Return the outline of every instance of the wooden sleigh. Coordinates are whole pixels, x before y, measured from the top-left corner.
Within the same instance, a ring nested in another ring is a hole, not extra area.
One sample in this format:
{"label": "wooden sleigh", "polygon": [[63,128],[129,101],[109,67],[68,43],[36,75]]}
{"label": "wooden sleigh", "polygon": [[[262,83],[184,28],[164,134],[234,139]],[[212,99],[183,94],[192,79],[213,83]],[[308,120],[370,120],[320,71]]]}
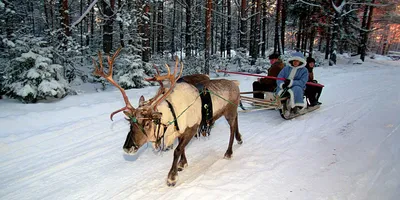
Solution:
{"label": "wooden sleigh", "polygon": [[[270,110],[272,109],[279,110],[281,117],[285,119],[291,119],[296,117],[302,115],[320,108],[320,105],[316,105],[310,107],[308,102],[300,111],[294,112],[290,106],[290,98],[288,93],[281,97],[272,92],[260,91],[253,91],[251,92],[241,92],[241,99],[240,106],[242,110],[238,112],[246,112],[262,110]],[[219,72],[223,73],[243,75],[250,76],[265,78],[276,80],[285,80],[285,78],[281,78],[256,74],[252,74],[243,72],[232,72],[224,70],[218,70],[215,72]],[[324,85],[318,83],[308,82],[307,81],[306,85],[320,87],[324,87]],[[254,98],[252,95],[256,93],[264,93],[264,99]],[[246,107],[245,105],[251,105],[249,106]],[[307,101],[307,99],[304,100]]]}
{"label": "wooden sleigh", "polygon": [[[313,111],[321,107],[317,105],[311,107],[307,106],[295,113],[293,111],[291,107],[289,106],[290,98],[289,96],[285,96],[281,97],[272,92],[260,91],[253,91],[251,92],[241,92],[241,101],[240,106],[242,110],[238,112],[248,112],[264,110],[279,110],[281,117],[288,120]],[[256,93],[264,93],[264,99],[254,98],[252,95]]]}
{"label": "wooden sleigh", "polygon": [[[289,98],[287,97],[281,98],[273,93],[272,92],[260,91],[253,91],[249,92],[241,92],[241,104],[240,106],[242,110],[241,112],[248,112],[258,110],[262,110],[279,109],[282,105],[282,101],[284,101]],[[259,93],[265,94],[264,95],[264,99],[254,98],[252,94]]]}

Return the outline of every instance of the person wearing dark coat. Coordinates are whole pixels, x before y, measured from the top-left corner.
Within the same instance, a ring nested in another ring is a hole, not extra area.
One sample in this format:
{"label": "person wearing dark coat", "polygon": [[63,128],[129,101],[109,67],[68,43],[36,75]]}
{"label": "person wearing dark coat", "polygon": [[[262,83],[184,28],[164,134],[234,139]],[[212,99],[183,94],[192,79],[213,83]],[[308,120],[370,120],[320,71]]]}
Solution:
{"label": "person wearing dark coat", "polygon": [[[313,106],[321,104],[318,100],[322,92],[322,87],[307,85],[306,87],[305,94],[308,100],[309,104],[309,106]],[[315,59],[311,58],[313,57],[308,57],[306,61],[307,61],[306,67],[308,71],[309,76],[308,78],[308,82],[318,83],[318,81],[314,79],[313,69],[315,65]]]}
{"label": "person wearing dark coat", "polygon": [[[261,91],[274,92],[277,86],[276,81],[277,80],[266,78],[262,78],[257,81],[253,82],[253,91]],[[276,77],[283,68],[284,66],[283,62],[279,59],[279,54],[274,53],[268,56],[271,64],[271,66],[268,70],[268,76]],[[253,93],[253,97],[256,98],[264,99],[264,94],[262,93]]]}

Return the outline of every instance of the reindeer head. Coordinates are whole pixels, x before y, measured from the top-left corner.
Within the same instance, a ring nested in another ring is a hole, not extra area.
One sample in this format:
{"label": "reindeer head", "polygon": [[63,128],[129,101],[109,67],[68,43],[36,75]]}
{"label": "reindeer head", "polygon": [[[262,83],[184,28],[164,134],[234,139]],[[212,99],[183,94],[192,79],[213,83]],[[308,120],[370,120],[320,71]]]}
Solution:
{"label": "reindeer head", "polygon": [[[155,77],[145,80],[150,81],[156,81],[160,83],[160,87],[157,93],[154,97],[147,101],[146,102],[142,95],[139,100],[138,108],[134,108],[130,103],[128,98],[123,88],[116,83],[112,78],[112,73],[114,60],[120,51],[122,49],[118,49],[112,58],[108,57],[109,72],[105,75],[102,63],[102,57],[100,51],[98,54],[100,67],[98,68],[94,58],[93,60],[95,67],[94,74],[103,77],[119,89],[121,92],[126,105],[122,108],[111,113],[110,118],[111,120],[116,113],[123,111],[127,118],[130,124],[130,129],[123,147],[124,151],[129,154],[134,154],[143,145],[148,142],[152,142],[154,147],[158,148],[166,128],[168,125],[161,123],[162,113],[157,110],[158,105],[171,93],[175,85],[177,79],[182,75],[183,66],[182,62],[179,75],[176,76],[178,65],[178,57],[176,60],[174,72],[172,75],[169,67],[166,63],[166,66],[169,74],[161,76],[157,68],[157,74]],[[165,88],[162,81],[169,80],[170,84],[169,88]]]}

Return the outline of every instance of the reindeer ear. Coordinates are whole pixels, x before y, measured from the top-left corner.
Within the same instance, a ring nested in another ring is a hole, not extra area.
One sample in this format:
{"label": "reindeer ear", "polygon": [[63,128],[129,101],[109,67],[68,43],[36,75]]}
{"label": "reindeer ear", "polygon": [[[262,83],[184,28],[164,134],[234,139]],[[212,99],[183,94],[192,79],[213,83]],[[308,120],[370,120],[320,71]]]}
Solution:
{"label": "reindeer ear", "polygon": [[142,95],[139,100],[139,106],[143,106],[145,101],[145,99],[143,95]]}

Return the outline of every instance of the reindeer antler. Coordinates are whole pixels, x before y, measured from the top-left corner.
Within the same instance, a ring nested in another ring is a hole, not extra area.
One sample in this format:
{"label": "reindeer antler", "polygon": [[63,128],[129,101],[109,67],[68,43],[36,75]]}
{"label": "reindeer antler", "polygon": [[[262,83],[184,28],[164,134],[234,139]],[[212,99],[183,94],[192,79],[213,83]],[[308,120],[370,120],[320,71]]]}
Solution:
{"label": "reindeer antler", "polygon": [[120,46],[111,58],[109,56],[107,57],[109,69],[107,74],[104,73],[104,69],[102,60],[102,56],[100,50],[98,53],[100,67],[97,66],[96,62],[92,57],[95,68],[95,69],[93,73],[95,75],[103,77],[120,90],[124,99],[126,106],[122,108],[111,113],[110,117],[111,121],[114,115],[119,112],[123,111],[128,110],[129,113],[133,113],[135,109],[130,103],[128,98],[124,89],[115,82],[112,77],[113,71],[113,66],[115,58],[117,57],[122,48]]}
{"label": "reindeer antler", "polygon": [[[168,73],[167,75],[163,75],[161,76],[157,68],[156,67],[157,74],[156,76],[152,78],[146,79],[148,81],[155,81],[159,82],[161,86],[156,96],[151,100],[149,104],[150,104],[155,100],[157,99],[156,104],[155,102],[152,106],[154,110],[158,105],[162,101],[171,93],[177,80],[179,79],[182,74],[183,68],[183,64],[181,61],[181,67],[180,72],[178,76],[176,76],[177,70],[178,72],[178,68],[179,60],[177,56],[176,59],[176,60],[173,74],[171,74],[170,68],[168,64],[165,64],[167,68]],[[170,87],[167,91],[163,93],[164,85],[163,87],[162,81],[166,79],[168,79],[170,82]],[[161,95],[163,95],[159,98],[157,97]]]}
{"label": "reindeer antler", "polygon": [[[158,90],[156,95],[152,98],[148,100],[146,104],[151,105],[160,95],[164,93],[164,89],[165,89],[163,84],[162,81],[156,81],[160,84],[160,88]],[[160,77],[160,72],[156,65],[154,63],[153,66],[155,69],[158,77],[159,75]],[[144,80],[149,81],[155,81],[154,78],[147,78]]]}

